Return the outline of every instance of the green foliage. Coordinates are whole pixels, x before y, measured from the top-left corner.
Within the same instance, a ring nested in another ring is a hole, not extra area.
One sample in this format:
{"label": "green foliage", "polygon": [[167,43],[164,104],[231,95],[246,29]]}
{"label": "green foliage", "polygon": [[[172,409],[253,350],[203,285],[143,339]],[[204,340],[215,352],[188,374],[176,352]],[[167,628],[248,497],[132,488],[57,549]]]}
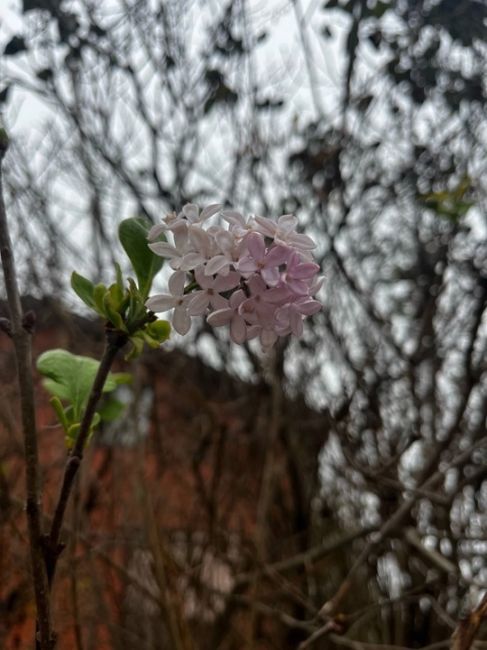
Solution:
{"label": "green foliage", "polygon": [[420,196],[421,201],[428,207],[436,212],[439,216],[444,217],[453,221],[457,221],[466,214],[475,203],[469,197],[472,187],[471,179],[466,175],[454,189],[437,191],[426,194]]}
{"label": "green foliage", "polygon": [[140,294],[145,298],[148,296],[154,277],[162,267],[163,263],[163,259],[152,252],[148,246],[147,238],[151,225],[148,221],[139,217],[134,218],[129,218],[122,221],[119,227],[119,239],[126,253],[130,260],[137,277]]}
{"label": "green foliage", "polygon": [[150,347],[155,349],[159,348],[161,344],[169,338],[171,329],[170,324],[164,320],[157,320],[150,323],[130,337],[132,348],[126,357],[126,359],[133,359],[140,355],[143,349],[145,343]]}
{"label": "green foliage", "polygon": [[96,310],[96,302],[94,298],[94,285],[86,278],[75,272],[73,272],[71,278],[71,285],[73,289],[80,299],[89,307]]}
{"label": "green foliage", "polygon": [[[65,432],[67,445],[71,447],[76,437],[96,374],[99,366],[99,362],[89,357],[75,355],[61,349],[55,349],[44,352],[37,360],[37,369],[45,377],[43,384],[46,389],[52,396],[50,401]],[[119,384],[131,382],[131,376],[126,373],[110,373],[105,382],[102,392],[107,393],[114,391]],[[103,409],[100,409],[100,413],[96,413],[91,426],[90,434],[103,418]],[[114,413],[113,406],[109,414],[113,419]]]}
{"label": "green foliage", "polygon": [[126,358],[133,359],[140,355],[143,349],[143,344],[147,343],[151,348],[157,348],[170,337],[170,324],[165,320],[157,320],[155,315],[151,314],[145,306],[145,300],[134,281],[129,278],[127,287],[124,291],[120,269],[117,264],[117,282],[107,287],[101,283],[94,285],[87,279],[75,272],[71,275],[71,284],[74,290],[84,303],[109,322],[116,329],[126,334],[132,345],[131,350]]}
{"label": "green foliage", "polygon": [[132,346],[127,358],[134,358],[140,355],[145,343],[155,349],[170,336],[170,327],[167,321],[157,320],[156,316],[147,310],[145,303],[155,276],[163,266],[163,259],[153,253],[148,246],[147,238],[150,225],[144,218],[128,218],[121,223],[119,229],[119,237],[122,245],[130,260],[137,279],[137,283],[130,277],[124,285],[121,267],[116,263],[115,268],[116,281],[108,286],[101,283],[95,285],[88,279],[75,272],[72,273],[71,282],[72,288],[84,303],[111,324],[113,328],[126,335]]}

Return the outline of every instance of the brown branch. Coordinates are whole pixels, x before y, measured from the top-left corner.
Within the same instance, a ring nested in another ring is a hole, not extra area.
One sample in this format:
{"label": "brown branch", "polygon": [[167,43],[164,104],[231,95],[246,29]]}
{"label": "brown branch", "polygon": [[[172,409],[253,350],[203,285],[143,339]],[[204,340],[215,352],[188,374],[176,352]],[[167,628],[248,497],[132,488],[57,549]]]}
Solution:
{"label": "brown branch", "polygon": [[89,436],[92,423],[98,403],[102,395],[102,390],[114,360],[118,352],[126,343],[127,337],[124,333],[107,328],[105,349],[92,387],[88,401],[80,426],[79,432],[66,464],[61,488],[51,526],[46,552],[46,560],[49,584],[52,585],[58,558],[64,547],[60,542],[60,538],[65,512],[78,470],[82,461],[84,449]]}
{"label": "brown branch", "polygon": [[[394,534],[407,517],[419,498],[417,493],[406,498],[395,511],[382,525],[379,531],[373,533],[359,554],[342,583],[333,597],[326,602],[319,611],[319,616],[326,620],[337,608],[351,588],[358,569],[366,562],[372,551],[376,548],[390,535]],[[420,488],[429,490],[433,489],[450,468],[461,466],[467,462],[475,450],[483,448],[487,445],[487,438],[483,438],[459,454],[455,458],[424,481]]]}
{"label": "brown branch", "polygon": [[483,621],[487,619],[487,593],[483,598],[480,603],[467,617],[460,621],[452,636],[452,641],[451,650],[470,650],[481,625]]}
{"label": "brown branch", "polygon": [[[423,543],[416,529],[412,527],[408,527],[404,532],[404,539],[423,556],[427,561],[430,564],[448,575],[458,575],[459,572],[458,567],[436,550],[427,548]],[[464,577],[464,581],[468,582]]]}
{"label": "brown branch", "polygon": [[257,577],[267,576],[271,577],[277,573],[282,573],[289,572],[300,569],[305,565],[314,564],[326,556],[358,539],[371,533],[376,527],[370,527],[345,533],[341,536],[331,539],[327,539],[321,544],[314,546],[308,550],[285,559],[271,564],[265,565],[260,569],[254,572],[246,573],[236,576],[235,580],[238,587],[246,585]]}
{"label": "brown branch", "polygon": [[23,324],[24,319],[18,287],[13,251],[10,238],[3,194],[1,164],[8,148],[8,138],[4,129],[0,128],[0,250],[10,315],[10,330],[15,350],[20,398],[20,402],[26,471],[26,509],[28,525],[31,561],[37,616],[37,633],[36,646],[41,650],[49,650],[54,647],[55,639],[51,628],[49,591],[44,556],[44,541],[40,503],[41,499],[39,480],[39,472],[35,404],[32,370],[31,339],[30,331]]}

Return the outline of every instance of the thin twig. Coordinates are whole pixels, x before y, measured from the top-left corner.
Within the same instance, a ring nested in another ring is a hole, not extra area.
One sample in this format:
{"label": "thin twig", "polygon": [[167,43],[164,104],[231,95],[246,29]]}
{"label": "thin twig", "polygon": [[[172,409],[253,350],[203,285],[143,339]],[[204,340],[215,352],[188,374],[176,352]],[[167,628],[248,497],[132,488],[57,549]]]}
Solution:
{"label": "thin twig", "polygon": [[52,585],[58,558],[64,547],[60,542],[60,537],[65,513],[76,475],[82,461],[84,448],[88,438],[96,408],[101,397],[104,385],[118,351],[126,344],[127,337],[124,333],[107,328],[105,349],[92,387],[88,401],[80,426],[79,432],[66,464],[61,488],[54,514],[50,531],[46,558],[49,584]]}
{"label": "thin twig", "polygon": [[36,643],[39,650],[49,650],[54,646],[55,640],[51,629],[49,591],[44,556],[42,520],[40,507],[41,497],[40,493],[35,404],[32,370],[31,339],[30,331],[22,325],[24,320],[18,287],[13,251],[11,244],[3,195],[1,164],[8,148],[8,138],[4,129],[0,127],[0,250],[10,315],[10,330],[15,349],[20,397],[20,402],[26,469],[26,507],[29,535],[29,541],[37,615],[38,634]]}

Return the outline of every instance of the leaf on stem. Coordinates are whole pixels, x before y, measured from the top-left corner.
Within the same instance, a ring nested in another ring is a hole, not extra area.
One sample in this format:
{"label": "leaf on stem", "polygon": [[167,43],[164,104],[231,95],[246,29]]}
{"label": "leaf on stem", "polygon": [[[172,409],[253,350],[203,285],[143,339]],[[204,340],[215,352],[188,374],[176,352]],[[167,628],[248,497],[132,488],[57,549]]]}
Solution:
{"label": "leaf on stem", "polygon": [[[99,366],[99,362],[89,357],[74,355],[67,351],[60,349],[45,351],[37,360],[37,368],[44,377],[44,387],[58,400],[67,402],[73,407],[73,416],[72,421],[80,420],[82,412],[85,407]],[[103,388],[103,392],[113,391],[121,381],[116,374],[110,373]],[[121,373],[121,380],[126,382],[126,373]]]}
{"label": "leaf on stem", "polygon": [[[163,259],[155,254],[149,249],[147,238],[151,225],[146,219],[139,217],[125,219],[119,226],[119,239],[131,263],[137,277],[139,291],[144,298],[148,296],[154,277],[162,267],[163,263]],[[164,240],[163,235],[160,240]]]}

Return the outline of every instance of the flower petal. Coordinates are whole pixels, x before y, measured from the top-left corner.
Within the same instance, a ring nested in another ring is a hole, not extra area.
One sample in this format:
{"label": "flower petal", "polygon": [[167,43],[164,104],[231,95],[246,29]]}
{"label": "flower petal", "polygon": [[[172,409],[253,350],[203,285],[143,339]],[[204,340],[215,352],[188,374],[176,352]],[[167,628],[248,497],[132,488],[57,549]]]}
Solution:
{"label": "flower petal", "polygon": [[188,313],[192,316],[202,315],[208,307],[210,299],[209,294],[205,291],[197,291],[190,299],[188,305]]}
{"label": "flower petal", "polygon": [[274,330],[268,329],[263,329],[260,334],[260,339],[262,346],[264,349],[272,347],[276,341],[278,337]]}
{"label": "flower petal", "polygon": [[156,242],[148,244],[148,245],[151,250],[156,254],[162,257],[171,258],[179,257],[180,253],[176,247],[166,242]]}
{"label": "flower petal", "polygon": [[188,230],[189,238],[193,245],[194,249],[206,257],[208,257],[210,254],[212,246],[212,241],[210,235],[205,231],[199,226],[190,226]]}
{"label": "flower petal", "polygon": [[258,268],[254,260],[250,256],[245,256],[240,259],[237,264],[237,268],[240,272],[245,273],[254,273]]}
{"label": "flower petal", "polygon": [[148,309],[155,312],[161,312],[166,311],[173,308],[176,304],[176,300],[173,296],[165,294],[161,294],[150,297],[145,304]]}
{"label": "flower petal", "polygon": [[261,273],[262,277],[268,286],[276,286],[280,279],[280,275],[279,270],[275,267],[270,267],[268,268],[262,268]]}
{"label": "flower petal", "polygon": [[253,232],[248,235],[246,239],[246,243],[250,254],[255,261],[258,262],[262,261],[264,259],[265,251],[265,245],[264,238],[260,233]]}
{"label": "flower petal", "polygon": [[158,238],[161,233],[167,230],[167,228],[166,224],[157,224],[153,226],[152,226],[148,233],[147,238],[150,242]]}
{"label": "flower petal", "polygon": [[215,291],[220,292],[228,291],[238,286],[240,282],[241,278],[241,274],[236,272],[229,272],[226,276],[218,275],[215,280],[213,287]]}
{"label": "flower petal", "polygon": [[273,245],[269,250],[265,257],[265,263],[266,267],[275,266],[279,266],[287,262],[289,258],[291,251],[289,248],[281,245]]}
{"label": "flower petal", "polygon": [[208,289],[213,287],[214,281],[213,277],[207,276],[203,267],[200,267],[195,270],[195,277],[196,281],[200,287],[200,288],[204,289]]}
{"label": "flower petal", "polygon": [[260,275],[254,273],[247,281],[247,285],[250,291],[251,295],[257,295],[264,292],[267,288],[266,284]]}
{"label": "flower petal", "polygon": [[183,295],[185,280],[186,282],[186,272],[179,270],[172,274],[168,282],[168,286],[170,293],[174,296],[181,296]]}
{"label": "flower petal", "polygon": [[222,326],[228,324],[232,319],[234,315],[233,309],[227,308],[219,310],[213,312],[207,317],[207,321],[211,326],[216,327]]}
{"label": "flower petal", "polygon": [[314,279],[311,285],[310,290],[310,295],[315,295],[321,289],[323,285],[325,280],[325,276],[318,276],[320,277]]}
{"label": "flower petal", "polygon": [[216,255],[207,262],[205,269],[205,275],[213,275],[221,271],[226,267],[229,267],[231,261],[224,255]]}
{"label": "flower petal", "polygon": [[279,217],[277,222],[279,229],[285,232],[285,233],[289,233],[296,228],[298,221],[296,217],[292,214],[286,214]]}
{"label": "flower petal", "polygon": [[209,296],[209,300],[212,307],[216,310],[220,310],[228,307],[228,300],[224,298],[220,295],[216,293],[214,294]]}
{"label": "flower petal", "polygon": [[223,204],[211,204],[202,210],[201,215],[200,213],[199,221],[202,222],[206,220],[220,211],[223,206]]}
{"label": "flower petal", "polygon": [[308,250],[316,248],[316,243],[308,236],[303,234],[297,233],[290,233],[286,238],[287,243],[292,245],[300,250]]}
{"label": "flower petal", "polygon": [[318,273],[320,269],[319,265],[314,263],[302,263],[295,266],[292,270],[292,277],[295,279],[309,279]]}
{"label": "flower petal", "polygon": [[308,316],[315,314],[322,309],[322,304],[318,301],[311,299],[306,299],[304,300],[300,300],[294,303],[294,308],[301,314]]}
{"label": "flower petal", "polygon": [[303,334],[303,320],[301,315],[294,310],[292,310],[290,314],[290,325],[292,333],[296,336],[299,337]]}
{"label": "flower petal", "polygon": [[247,340],[250,340],[259,336],[262,329],[260,326],[256,325],[250,325],[252,326],[247,326]]}
{"label": "flower petal", "polygon": [[291,291],[300,296],[305,296],[309,294],[309,285],[303,280],[296,280],[291,278],[287,280],[287,285]]}
{"label": "flower petal", "polygon": [[247,336],[247,327],[245,322],[243,318],[239,314],[235,314],[231,321],[230,328],[230,335],[233,341],[238,344],[242,344],[246,340]]}
{"label": "flower petal", "polygon": [[179,334],[184,335],[188,332],[191,326],[191,319],[187,311],[186,307],[180,306],[175,308],[173,315],[172,322],[173,327]]}
{"label": "flower petal", "polygon": [[272,237],[275,235],[277,228],[276,224],[270,219],[263,217],[255,216],[253,220],[255,224],[254,229],[265,236]]}
{"label": "flower petal", "polygon": [[240,305],[246,298],[245,292],[241,289],[238,290],[234,292],[233,292],[229,299],[229,303],[233,310],[237,309]]}
{"label": "flower petal", "polygon": [[188,241],[188,228],[186,223],[181,221],[171,229],[173,234],[175,246],[179,251],[184,252],[186,248]]}
{"label": "flower petal", "polygon": [[197,267],[205,263],[206,259],[199,253],[187,253],[182,259],[180,265],[180,269],[186,271],[193,270]]}
{"label": "flower petal", "polygon": [[230,254],[233,249],[235,245],[235,238],[233,234],[228,231],[219,228],[219,231],[215,233],[214,238],[218,246],[223,253]]}
{"label": "flower petal", "polygon": [[263,300],[270,303],[276,304],[285,302],[289,299],[290,295],[288,288],[283,286],[284,287],[275,287],[270,289],[263,294]]}
{"label": "flower petal", "polygon": [[244,218],[241,213],[233,210],[223,210],[221,214],[224,220],[232,225],[244,227],[246,223]]}
{"label": "flower petal", "polygon": [[189,203],[184,206],[183,205],[182,211],[183,213],[190,222],[194,222],[198,220],[199,213],[199,209],[197,205]]}

